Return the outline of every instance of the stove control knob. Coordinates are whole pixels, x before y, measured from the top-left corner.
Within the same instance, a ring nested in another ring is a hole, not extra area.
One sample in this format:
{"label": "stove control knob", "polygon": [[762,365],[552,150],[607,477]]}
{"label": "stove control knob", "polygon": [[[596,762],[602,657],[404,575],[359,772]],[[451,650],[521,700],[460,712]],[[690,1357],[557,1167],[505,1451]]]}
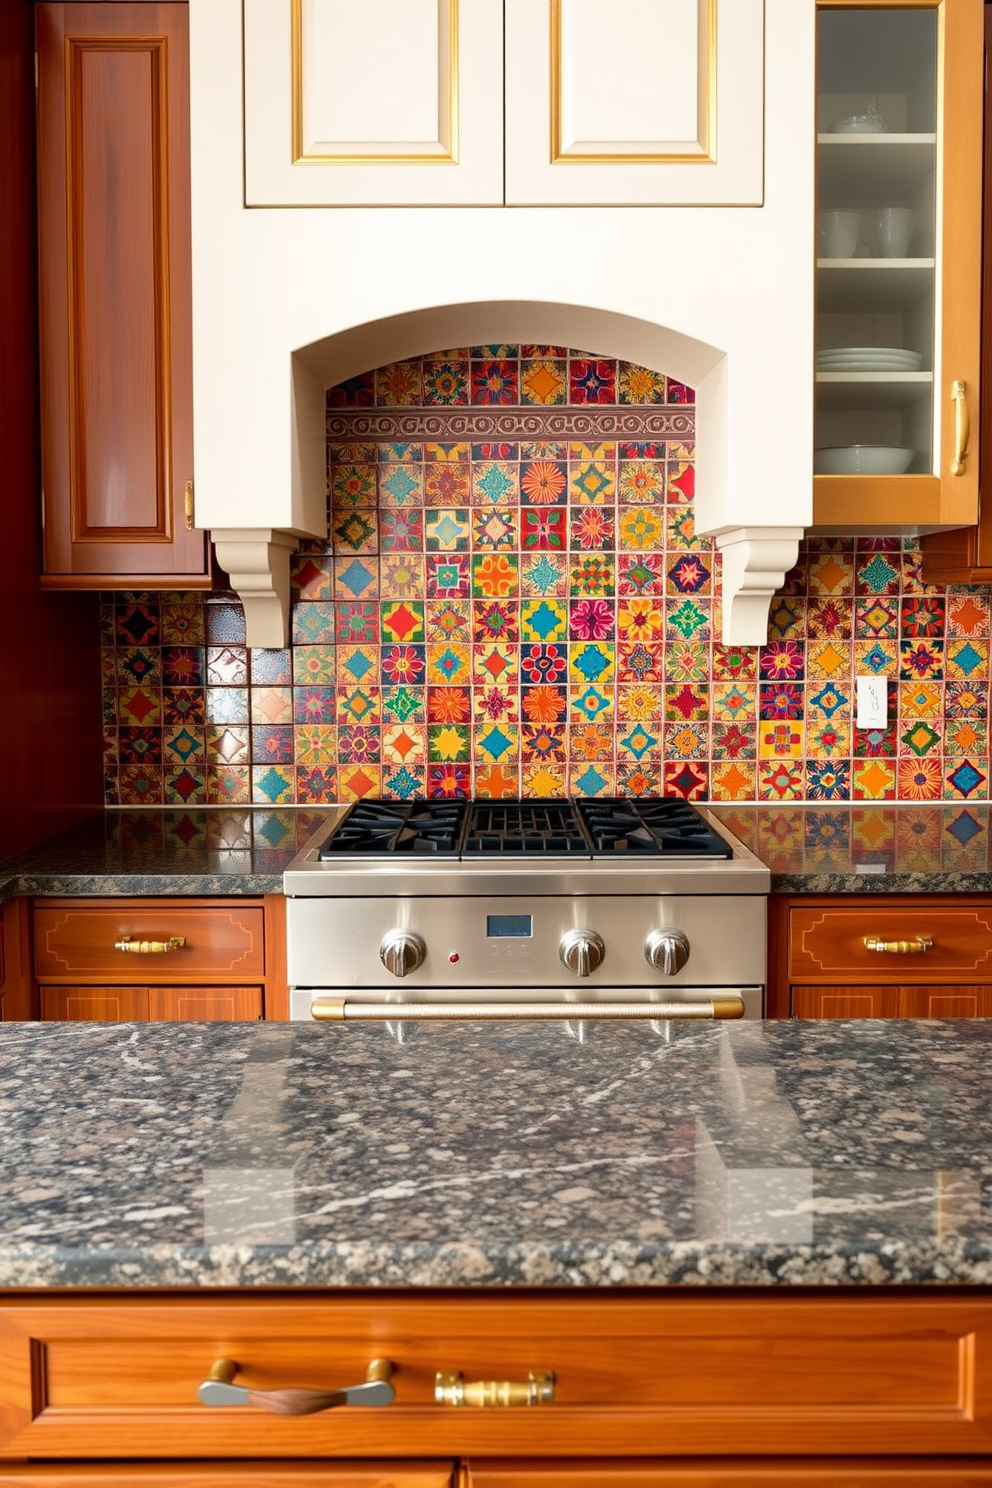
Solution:
{"label": "stove control knob", "polygon": [[645,955],[648,962],[652,967],[667,976],[674,976],[679,973],[689,960],[690,948],[688,938],[679,930],[655,930],[649,936],[645,945]]}
{"label": "stove control knob", "polygon": [[426,945],[422,938],[412,931],[398,929],[389,932],[384,938],[380,947],[380,957],[386,969],[396,977],[403,977],[416,970],[422,965],[426,955]]}
{"label": "stove control knob", "polygon": [[559,956],[563,965],[579,977],[587,977],[601,965],[605,956],[605,947],[602,938],[592,930],[576,929],[564,934],[559,946]]}

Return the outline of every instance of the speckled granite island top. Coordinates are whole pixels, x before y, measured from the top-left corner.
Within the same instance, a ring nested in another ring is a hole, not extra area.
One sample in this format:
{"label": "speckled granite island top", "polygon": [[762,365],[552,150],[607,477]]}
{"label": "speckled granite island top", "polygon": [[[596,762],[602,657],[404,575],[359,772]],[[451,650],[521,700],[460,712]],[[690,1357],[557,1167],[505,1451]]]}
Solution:
{"label": "speckled granite island top", "polygon": [[596,1027],[582,1044],[549,1025],[431,1025],[403,1044],[370,1026],[0,1024],[0,1287],[567,1286],[988,1283],[992,1278],[992,1103],[989,1099],[992,1022],[678,1025],[669,1042],[646,1026]]}

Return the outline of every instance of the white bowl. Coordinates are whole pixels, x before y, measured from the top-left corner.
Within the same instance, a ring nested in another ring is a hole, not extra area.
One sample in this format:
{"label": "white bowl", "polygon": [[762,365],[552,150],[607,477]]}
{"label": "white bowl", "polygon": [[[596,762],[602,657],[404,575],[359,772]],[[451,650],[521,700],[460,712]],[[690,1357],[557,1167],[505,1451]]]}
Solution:
{"label": "white bowl", "polygon": [[818,474],[902,474],[907,470],[917,452],[912,448],[876,445],[852,445],[840,447],[822,447],[814,450],[814,472]]}

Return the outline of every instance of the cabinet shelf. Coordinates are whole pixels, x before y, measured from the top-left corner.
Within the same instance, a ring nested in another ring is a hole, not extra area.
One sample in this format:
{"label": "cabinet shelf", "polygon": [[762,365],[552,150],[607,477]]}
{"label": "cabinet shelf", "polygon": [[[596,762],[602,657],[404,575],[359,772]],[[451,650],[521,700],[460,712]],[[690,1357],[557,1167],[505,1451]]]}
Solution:
{"label": "cabinet shelf", "polygon": [[935,133],[893,134],[841,134],[826,133],[817,136],[818,153],[817,162],[819,199],[821,206],[901,203],[926,183],[934,172],[936,137]]}
{"label": "cabinet shelf", "polygon": [[816,375],[817,407],[820,411],[848,410],[857,411],[888,410],[903,409],[929,395],[932,389],[933,372],[885,373],[827,373]]}
{"label": "cabinet shelf", "polygon": [[935,261],[932,257],[911,259],[817,259],[817,311],[830,313],[838,311],[866,312],[906,310],[932,292]]}

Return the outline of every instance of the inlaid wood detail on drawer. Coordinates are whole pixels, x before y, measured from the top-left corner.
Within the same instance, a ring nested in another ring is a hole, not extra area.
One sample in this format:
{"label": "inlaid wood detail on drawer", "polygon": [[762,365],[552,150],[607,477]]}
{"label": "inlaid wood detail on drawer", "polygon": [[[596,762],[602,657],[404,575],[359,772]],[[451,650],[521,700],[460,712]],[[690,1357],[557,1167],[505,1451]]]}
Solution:
{"label": "inlaid wood detail on drawer", "polygon": [[[102,906],[53,906],[51,901],[36,901],[34,921],[35,976],[42,981],[99,979],[110,983],[181,982],[208,979],[265,975],[264,909],[240,905],[237,901],[212,907],[191,907],[182,900],[151,907],[143,901],[114,900]],[[117,949],[126,942],[132,949]]]}
{"label": "inlaid wood detail on drawer", "polygon": [[[841,979],[852,975],[866,982],[929,982],[946,978],[958,982],[970,977],[992,981],[992,906],[943,906],[930,900],[916,907],[793,907],[790,916],[789,975],[796,980]],[[885,949],[871,949],[866,942],[876,942]]]}
{"label": "inlaid wood detail on drawer", "polygon": [[[797,1294],[770,1290],[757,1296],[499,1296],[383,1293],[373,1298],[308,1294],[258,1298],[11,1299],[0,1308],[0,1454],[38,1459],[169,1458],[180,1444],[188,1457],[451,1456],[707,1456],[717,1441],[725,1454],[976,1454],[992,1452],[992,1298]],[[373,1357],[392,1361],[395,1402],[375,1408],[343,1407],[287,1418],[253,1406],[218,1409],[200,1405],[196,1391],[218,1358],[238,1361],[237,1382],[259,1392],[298,1386],[330,1391],[361,1382]],[[439,1404],[434,1397],[437,1372],[460,1372],[466,1381],[521,1381],[534,1369],[554,1372],[554,1401],[530,1407],[490,1408]]]}
{"label": "inlaid wood detail on drawer", "polygon": [[220,987],[178,986],[118,987],[68,986],[42,986],[40,993],[41,1016],[44,1021],[197,1021],[258,1021],[263,1016],[263,996],[261,987],[224,986]]}

